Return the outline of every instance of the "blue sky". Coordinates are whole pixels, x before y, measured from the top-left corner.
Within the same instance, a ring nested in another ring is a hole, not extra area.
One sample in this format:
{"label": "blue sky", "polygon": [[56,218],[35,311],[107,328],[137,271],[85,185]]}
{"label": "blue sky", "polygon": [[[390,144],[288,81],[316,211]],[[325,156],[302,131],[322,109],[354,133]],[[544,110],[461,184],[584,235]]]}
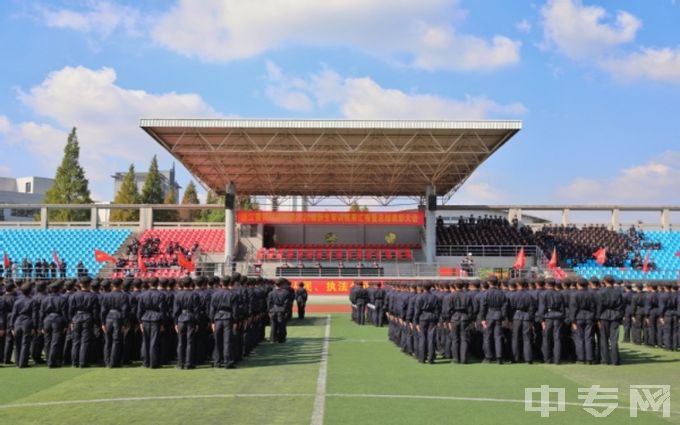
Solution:
{"label": "blue sky", "polygon": [[[112,199],[112,174],[132,164],[144,171],[152,154],[158,154],[163,169],[173,161],[137,126],[140,117],[253,117],[387,119],[521,119],[525,129],[487,161],[452,199],[451,203],[571,203],[680,204],[680,2],[669,0],[631,1],[550,0],[533,2],[494,0],[269,0],[31,1],[7,0],[0,3],[0,51],[4,60],[0,80],[0,176],[53,176],[70,127],[78,126],[82,160],[96,200]],[[181,169],[179,182],[184,187],[191,177]]]}

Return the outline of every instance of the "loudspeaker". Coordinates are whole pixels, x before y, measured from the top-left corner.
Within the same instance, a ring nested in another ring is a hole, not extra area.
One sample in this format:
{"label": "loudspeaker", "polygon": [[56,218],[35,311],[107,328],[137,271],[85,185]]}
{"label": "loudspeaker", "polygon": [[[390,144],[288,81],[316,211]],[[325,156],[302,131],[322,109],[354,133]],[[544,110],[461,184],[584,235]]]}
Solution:
{"label": "loudspeaker", "polygon": [[233,210],[235,208],[236,196],[233,194],[226,193],[225,198],[225,209],[229,209]]}
{"label": "loudspeaker", "polygon": [[437,209],[437,197],[434,195],[429,195],[427,201],[428,210],[433,211]]}

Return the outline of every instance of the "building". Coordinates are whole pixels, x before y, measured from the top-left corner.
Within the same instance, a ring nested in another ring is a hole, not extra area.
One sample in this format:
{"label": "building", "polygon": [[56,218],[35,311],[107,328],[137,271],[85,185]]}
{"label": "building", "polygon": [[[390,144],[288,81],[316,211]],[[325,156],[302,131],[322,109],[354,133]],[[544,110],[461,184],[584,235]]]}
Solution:
{"label": "building", "polygon": [[[170,187],[174,187],[176,193],[179,200],[179,189],[181,189],[175,178],[175,166],[173,162],[171,170],[159,170],[161,177],[161,183],[164,198]],[[127,173],[128,172],[117,172],[112,177],[114,180],[114,196],[117,194]],[[135,177],[137,188],[140,193],[144,185],[145,180],[148,174],[147,172],[135,172]]]}
{"label": "building", "polygon": [[[0,177],[0,204],[39,204],[43,202],[45,194],[53,185],[55,179],[31,176],[15,178],[11,177]],[[20,209],[2,208],[0,211],[0,221],[28,221],[33,220],[38,211],[34,209]]]}

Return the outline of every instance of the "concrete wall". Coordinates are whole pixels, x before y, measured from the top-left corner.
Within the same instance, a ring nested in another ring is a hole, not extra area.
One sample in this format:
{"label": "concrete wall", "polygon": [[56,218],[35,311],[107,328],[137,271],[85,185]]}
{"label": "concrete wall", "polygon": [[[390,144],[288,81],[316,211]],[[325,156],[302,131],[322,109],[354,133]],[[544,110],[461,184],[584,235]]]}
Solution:
{"label": "concrete wall", "polygon": [[[485,268],[508,268],[512,267],[516,259],[515,257],[473,257],[474,262],[476,269]],[[436,256],[436,262],[441,266],[460,267],[462,258],[461,256]],[[533,256],[526,256],[526,264],[527,268],[535,265],[534,258]]]}

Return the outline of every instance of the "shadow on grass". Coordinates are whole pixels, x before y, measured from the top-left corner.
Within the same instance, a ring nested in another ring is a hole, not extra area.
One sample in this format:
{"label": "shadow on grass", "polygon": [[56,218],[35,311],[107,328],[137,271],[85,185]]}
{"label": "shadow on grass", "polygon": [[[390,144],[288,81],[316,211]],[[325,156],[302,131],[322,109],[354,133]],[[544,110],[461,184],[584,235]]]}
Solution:
{"label": "shadow on grass", "polygon": [[674,352],[669,351],[663,351],[660,349],[654,349],[661,351],[658,353],[653,353],[638,351],[634,349],[624,348],[620,348],[621,362],[623,364],[635,364],[658,363],[673,363],[680,362],[680,358],[666,358],[667,355]]}
{"label": "shadow on grass", "polygon": [[[326,317],[308,317],[301,320],[297,319],[293,319],[288,322],[289,336],[285,343],[272,343],[268,341],[261,342],[253,351],[247,359],[237,365],[240,368],[249,368],[271,366],[305,364],[320,364],[324,339],[324,337],[290,337],[290,328],[299,328],[313,326],[324,326],[326,323]],[[346,339],[344,338],[329,338],[329,342],[340,341]],[[270,335],[271,328],[267,327],[267,339]]]}

